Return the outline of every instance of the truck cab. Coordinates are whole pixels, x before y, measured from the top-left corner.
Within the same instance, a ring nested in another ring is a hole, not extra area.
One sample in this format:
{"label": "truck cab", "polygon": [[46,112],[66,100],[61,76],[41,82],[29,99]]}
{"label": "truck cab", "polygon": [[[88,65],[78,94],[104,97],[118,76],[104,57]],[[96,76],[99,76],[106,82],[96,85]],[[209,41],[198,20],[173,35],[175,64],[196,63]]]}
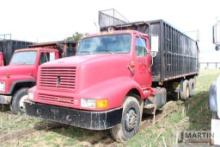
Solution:
{"label": "truck cab", "polygon": [[60,51],[58,49],[54,44],[50,43],[45,43],[43,44],[38,44],[34,45],[29,48],[25,49],[20,49],[15,51],[9,64],[9,65],[0,68],[0,104],[4,104],[8,105],[9,103],[12,112],[15,113],[24,113],[25,111],[24,103],[23,103],[27,96],[27,89],[35,85],[37,79],[38,67],[42,64],[55,60],[61,57]]}
{"label": "truck cab", "polygon": [[4,35],[2,36],[5,36],[3,39],[0,39],[0,67],[3,66],[5,66],[9,64],[14,52],[17,50],[27,48],[33,44],[33,42],[23,41],[18,40],[6,39],[8,38]]}
{"label": "truck cab", "polygon": [[[123,119],[127,124],[126,136],[123,139],[129,138],[137,132],[141,118],[143,102],[148,96],[152,95],[153,91],[151,87],[152,81],[151,69],[152,59],[150,52],[149,38],[147,34],[135,31],[115,31],[113,32],[102,32],[102,33],[89,36],[81,40],[78,46],[76,56],[62,59],[41,65],[38,74],[37,86],[29,90],[29,98],[32,102],[26,102],[25,106],[27,110],[27,114],[36,116],[41,116],[48,119],[56,118],[60,122],[73,125],[79,127],[96,130],[101,130],[114,128],[112,132],[116,135],[117,130],[114,126],[120,123],[123,115],[122,113],[127,114]],[[128,109],[123,111],[123,106]]]}

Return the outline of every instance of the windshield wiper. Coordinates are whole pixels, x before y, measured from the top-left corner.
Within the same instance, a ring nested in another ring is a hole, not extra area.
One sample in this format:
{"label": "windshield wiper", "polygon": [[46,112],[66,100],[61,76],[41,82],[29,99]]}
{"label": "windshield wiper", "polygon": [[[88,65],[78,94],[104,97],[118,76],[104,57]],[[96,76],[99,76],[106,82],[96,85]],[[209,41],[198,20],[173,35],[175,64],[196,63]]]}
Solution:
{"label": "windshield wiper", "polygon": [[91,52],[89,51],[80,51],[76,54],[78,55],[91,54]]}
{"label": "windshield wiper", "polygon": [[111,54],[115,54],[114,53],[107,49],[101,49],[103,50],[98,50],[98,52],[100,51],[103,52],[101,51],[106,52]]}
{"label": "windshield wiper", "polygon": [[13,65],[30,65],[27,63],[10,63]]}

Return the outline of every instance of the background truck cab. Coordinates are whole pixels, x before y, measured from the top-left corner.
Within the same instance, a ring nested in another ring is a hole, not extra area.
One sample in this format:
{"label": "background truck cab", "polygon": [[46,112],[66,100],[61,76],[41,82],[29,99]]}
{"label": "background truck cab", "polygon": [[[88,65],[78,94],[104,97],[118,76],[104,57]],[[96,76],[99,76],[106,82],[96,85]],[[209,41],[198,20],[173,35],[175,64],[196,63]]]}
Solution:
{"label": "background truck cab", "polygon": [[74,42],[65,42],[59,41],[61,42],[55,42],[36,44],[29,47],[31,48],[16,50],[15,53],[14,53],[9,65],[0,68],[0,104],[9,104],[12,112],[16,113],[20,112],[21,113],[25,112],[24,101],[24,100],[27,96],[27,89],[35,85],[37,78],[38,69],[39,65],[43,64],[43,63],[55,60],[61,57],[69,56],[75,54],[75,49],[76,43]]}

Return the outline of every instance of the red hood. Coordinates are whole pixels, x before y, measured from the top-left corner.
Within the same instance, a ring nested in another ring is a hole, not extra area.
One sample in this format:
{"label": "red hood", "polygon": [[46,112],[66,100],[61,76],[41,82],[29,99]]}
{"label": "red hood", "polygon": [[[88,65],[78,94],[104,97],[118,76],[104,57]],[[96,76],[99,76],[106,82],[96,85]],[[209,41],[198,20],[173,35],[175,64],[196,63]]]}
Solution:
{"label": "red hood", "polygon": [[[75,56],[61,59],[46,63],[41,66],[46,68],[49,67],[56,67],[63,66],[61,67],[70,66],[74,66],[78,67],[78,72],[80,72],[80,77],[84,77],[80,79],[80,83],[79,83],[81,88],[83,87],[84,89],[92,85],[99,83],[99,82],[111,79],[122,76],[127,75],[129,76],[130,73],[128,69],[127,71],[127,66],[129,63],[130,59],[131,59],[129,54],[98,54],[94,55],[91,55]],[[97,77],[95,78],[90,78],[92,77]],[[78,75],[77,78],[79,78]]]}
{"label": "red hood", "polygon": [[32,74],[33,70],[35,67],[32,65],[7,65],[9,66],[0,67],[0,78],[1,76],[10,75],[10,76],[17,75],[23,75]]}
{"label": "red hood", "polygon": [[[58,60],[46,63],[41,66],[39,71],[36,94],[42,93],[49,94],[53,93],[58,96],[61,92],[65,92],[65,97],[71,97],[74,95],[74,99],[78,101],[80,97],[90,98],[90,96],[95,98],[97,97],[106,98],[105,94],[101,95],[97,95],[96,91],[106,83],[110,83],[111,81],[126,77],[131,77],[131,73],[128,68],[129,63],[132,59],[132,56],[129,54],[97,54],[95,55],[90,55],[76,56],[65,58]],[[60,88],[56,86],[56,81],[54,85],[54,79],[58,75],[62,79],[64,79],[62,87],[65,88]],[[40,97],[36,96],[35,100],[42,103],[46,103],[55,104],[55,103],[47,101],[40,99]],[[59,102],[60,105],[70,107],[73,105],[71,104]],[[65,87],[69,84],[73,85],[73,87]],[[93,91],[92,96],[87,94]],[[73,76],[69,77],[70,73]],[[107,91],[103,91],[104,94]],[[44,74],[41,75],[42,71]],[[52,76],[49,78],[50,74]]]}
{"label": "red hood", "polygon": [[[128,71],[127,67],[131,58],[129,54],[97,54],[95,55],[89,55],[75,56],[61,59],[46,63],[42,65],[41,65],[40,69],[43,68],[47,69],[47,67],[57,67],[58,69],[61,67],[70,67],[74,66],[77,67],[77,73],[81,75],[76,77],[78,78],[80,77],[80,83],[76,83],[82,88],[83,87],[84,89],[90,86],[98,83],[102,81],[108,80],[122,76],[126,75],[130,75],[129,69]],[[92,77],[97,77],[95,78],[90,78]]]}

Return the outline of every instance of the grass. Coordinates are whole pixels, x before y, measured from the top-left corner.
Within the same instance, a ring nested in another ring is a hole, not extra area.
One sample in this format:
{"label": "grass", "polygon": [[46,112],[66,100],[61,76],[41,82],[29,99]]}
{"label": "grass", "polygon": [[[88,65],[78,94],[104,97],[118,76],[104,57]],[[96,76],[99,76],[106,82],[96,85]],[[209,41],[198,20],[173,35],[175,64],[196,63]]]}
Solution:
{"label": "grass", "polygon": [[34,127],[36,123],[40,122],[40,120],[33,118],[17,115],[11,114],[11,113],[9,114],[8,112],[4,112],[0,111],[0,134],[12,133],[14,131],[18,131],[23,129],[32,128]]}
{"label": "grass", "polygon": [[[210,130],[210,123],[211,115],[208,109],[208,90],[211,82],[215,80],[220,73],[220,71],[202,71],[197,79],[196,90],[196,94],[189,100],[185,102],[178,102],[173,104],[172,107],[176,107],[176,111],[170,114],[155,125],[142,129],[139,133],[130,140],[124,144],[113,144],[116,146],[138,146],[157,147],[166,145],[169,146],[174,146],[177,141],[177,137],[179,133],[184,130]],[[90,146],[92,141],[93,142],[97,140],[100,146],[106,146],[107,143],[99,142],[104,136],[110,137],[108,133],[101,131],[91,131],[73,127],[65,127],[61,128],[55,129],[49,131],[45,130],[40,130],[33,134],[25,136],[24,138],[18,139],[14,139],[7,142],[3,142],[1,146],[23,146],[27,147],[38,146],[49,146],[53,147],[68,146]],[[23,129],[28,127],[32,127],[42,121],[35,119],[31,119],[24,117],[6,114],[0,111],[0,132],[10,132],[16,130]]]}
{"label": "grass", "polygon": [[127,144],[129,146],[149,146],[153,147],[164,146],[165,143],[168,146],[174,146],[177,142],[177,137],[179,133],[177,133],[186,130],[196,131],[203,130],[210,130],[211,115],[209,110],[208,107],[208,91],[211,84],[217,77],[219,74],[220,76],[220,71],[202,71],[197,79],[196,88],[196,94],[189,100],[182,104],[178,105],[177,104],[178,109],[176,112],[172,113],[161,122],[154,126],[146,129],[142,131],[130,140]]}

